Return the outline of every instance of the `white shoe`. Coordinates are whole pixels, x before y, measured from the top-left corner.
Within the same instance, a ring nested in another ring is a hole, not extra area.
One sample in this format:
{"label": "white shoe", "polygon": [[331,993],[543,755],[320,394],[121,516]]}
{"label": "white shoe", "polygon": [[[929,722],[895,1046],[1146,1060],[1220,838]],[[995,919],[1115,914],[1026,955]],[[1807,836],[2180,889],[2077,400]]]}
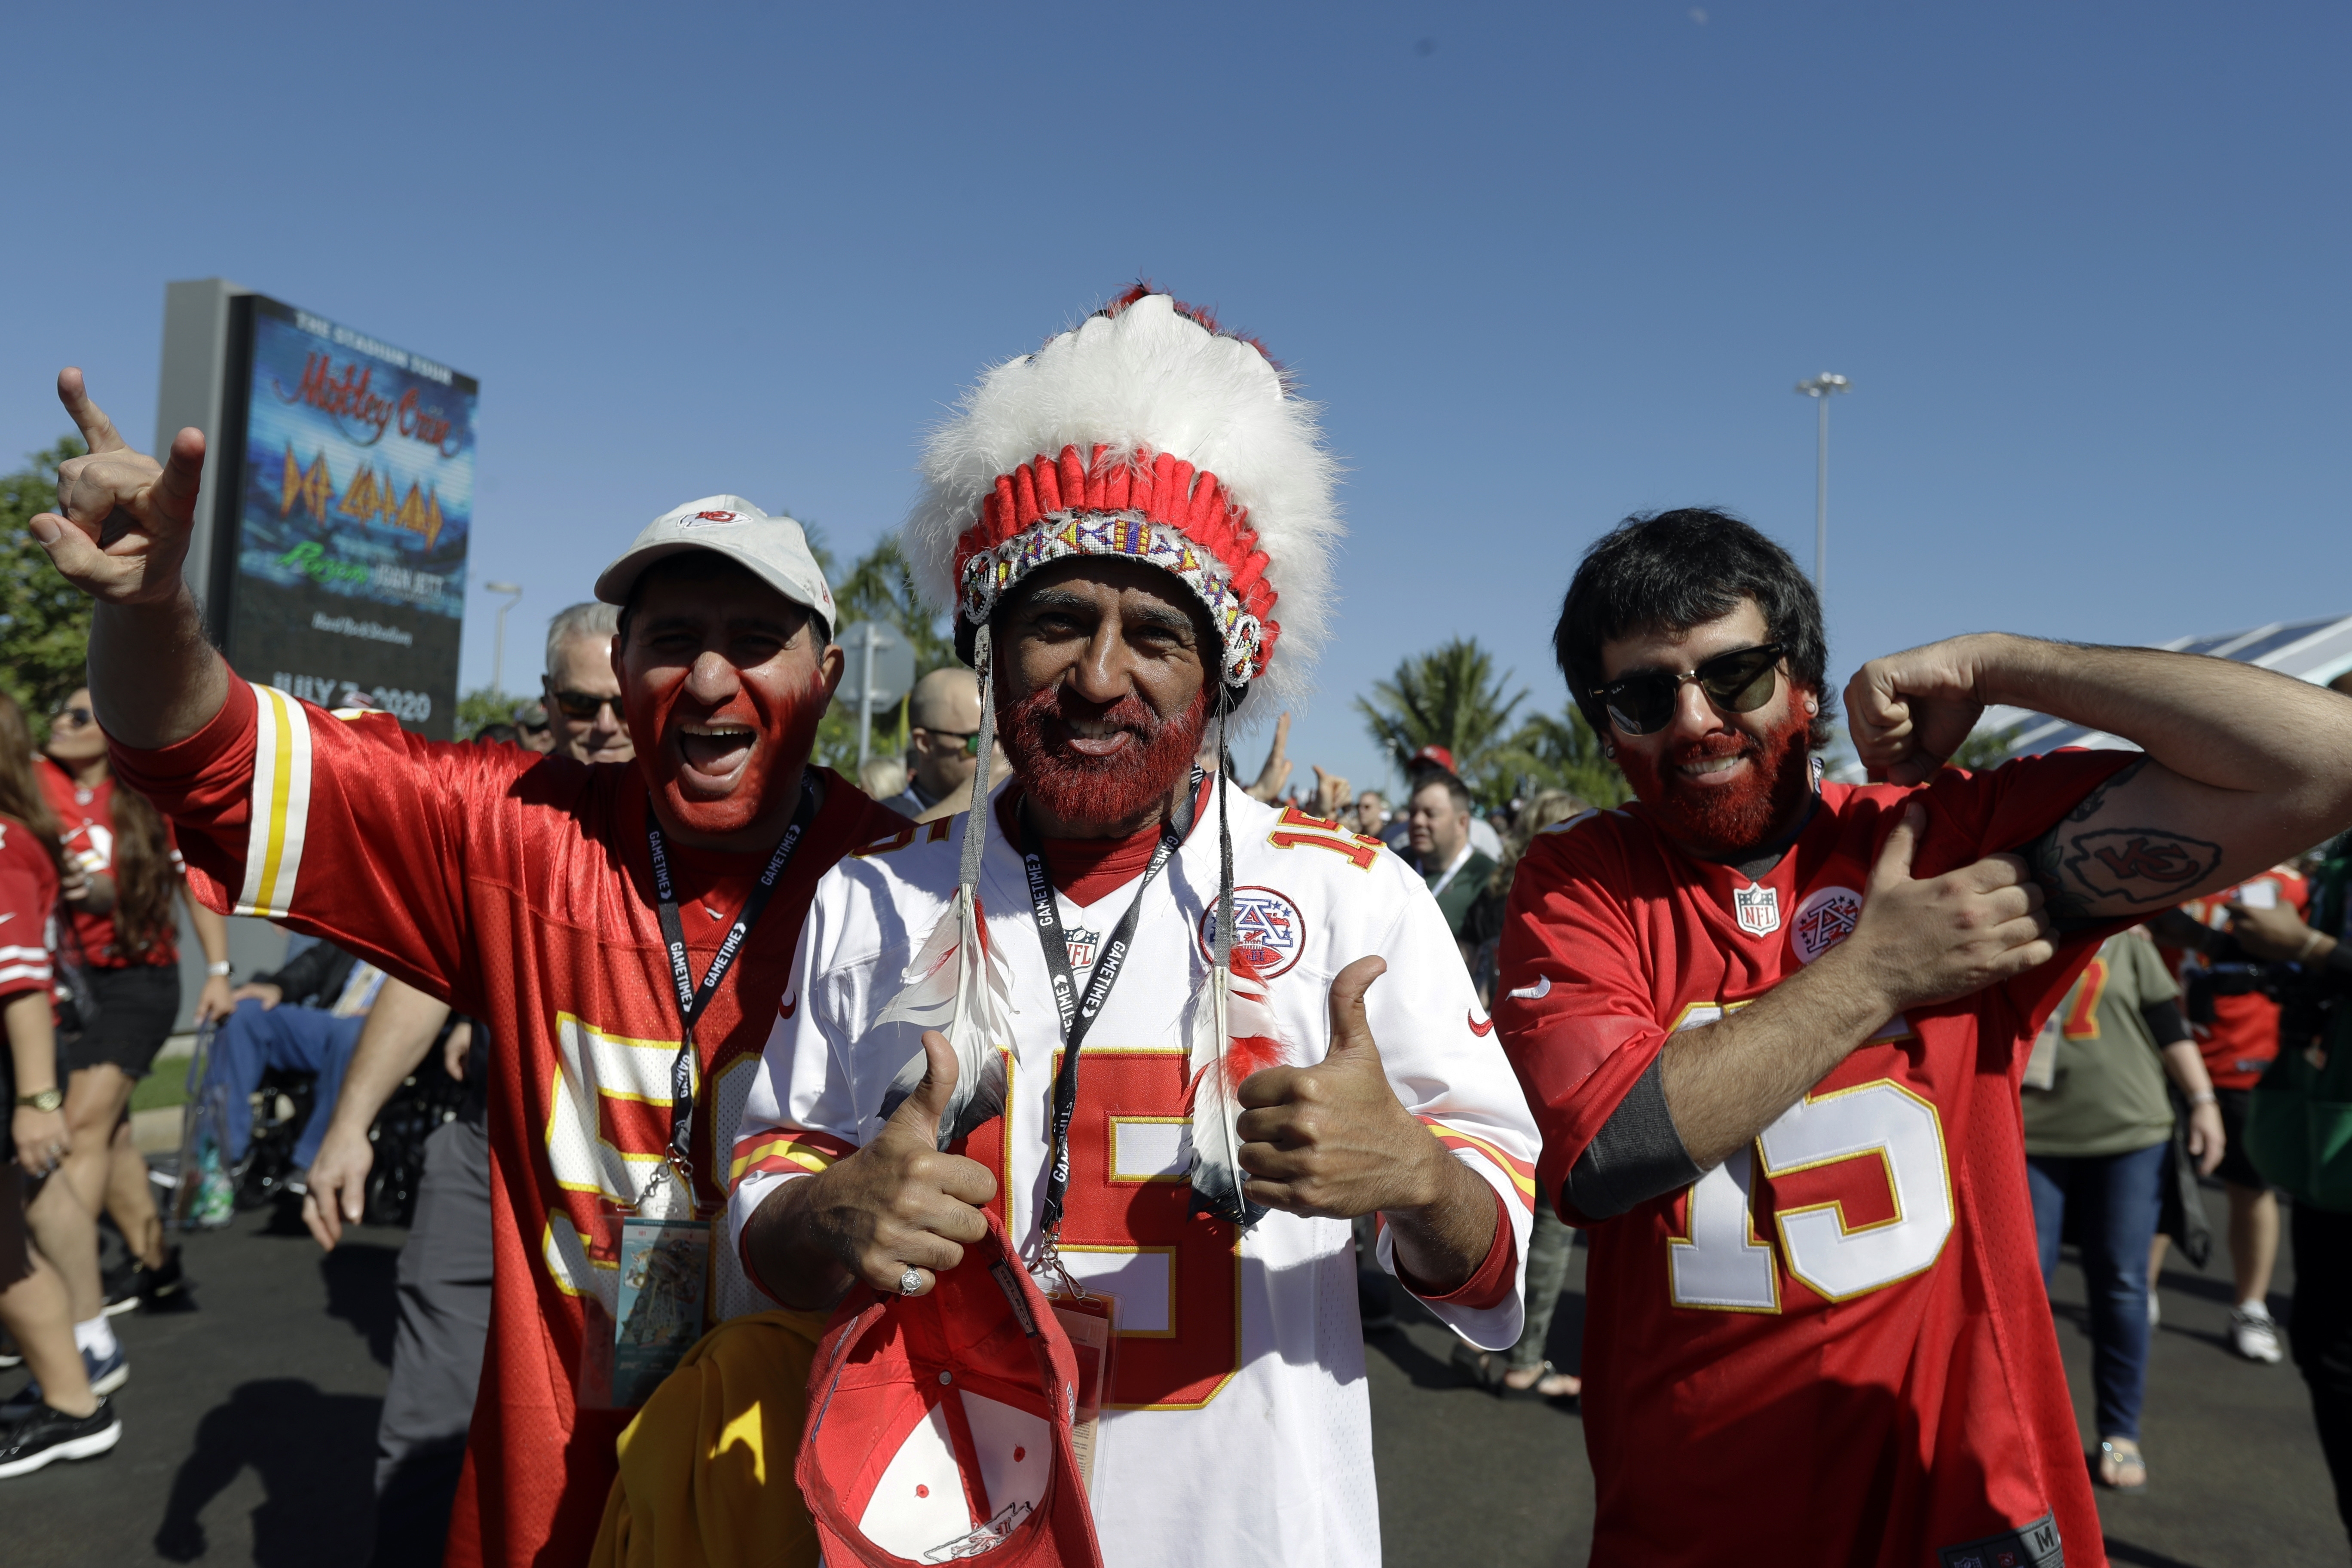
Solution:
{"label": "white shoe", "polygon": [[2242,1310],[2232,1312],[2231,1325],[2231,1341],[2237,1353],[2251,1361],[2266,1363],[2277,1363],[2284,1359],[2276,1322],[2266,1311],[2249,1311]]}

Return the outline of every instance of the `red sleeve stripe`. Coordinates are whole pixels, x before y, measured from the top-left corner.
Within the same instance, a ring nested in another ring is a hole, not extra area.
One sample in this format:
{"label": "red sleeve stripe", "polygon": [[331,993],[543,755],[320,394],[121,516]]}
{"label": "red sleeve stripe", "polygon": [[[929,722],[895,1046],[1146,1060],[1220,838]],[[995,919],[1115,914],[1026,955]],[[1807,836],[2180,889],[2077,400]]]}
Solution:
{"label": "red sleeve stripe", "polygon": [[820,1173],[845,1155],[855,1152],[856,1145],[827,1134],[802,1130],[764,1131],[737,1142],[729,1176],[730,1188],[751,1172],[780,1172],[796,1173]]}
{"label": "red sleeve stripe", "polygon": [[1532,1212],[1537,1190],[1534,1164],[1512,1158],[1492,1143],[1427,1117],[1419,1118],[1428,1126],[1441,1142],[1452,1149],[1468,1149],[1482,1154],[1506,1173],[1523,1205]]}
{"label": "red sleeve stripe", "polygon": [[290,912],[300,867],[311,787],[311,738],[306,705],[273,687],[252,686],[257,707],[250,825],[244,879],[232,913],[278,919]]}

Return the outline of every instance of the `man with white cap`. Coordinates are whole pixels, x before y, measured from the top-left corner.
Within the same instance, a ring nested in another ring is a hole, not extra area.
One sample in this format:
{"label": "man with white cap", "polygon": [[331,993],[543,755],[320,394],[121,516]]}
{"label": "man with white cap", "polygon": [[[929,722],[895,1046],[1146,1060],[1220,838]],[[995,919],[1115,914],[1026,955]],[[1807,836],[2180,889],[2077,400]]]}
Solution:
{"label": "man with white cap", "polygon": [[[236,677],[206,642],[182,571],[204,453],[201,432],[180,431],[163,466],[130,450],[68,369],[58,386],[91,451],[60,468],[58,509],[29,527],[66,577],[94,597],[90,687],[121,775],[174,819],[193,886],[208,903],[331,940],[488,1025],[497,1045],[488,1080],[496,1253],[492,1329],[446,1559],[450,1563],[580,1562],[588,1555],[614,1470],[614,1443],[646,1364],[614,1350],[623,1247],[651,1221],[670,1251],[719,1209],[733,1126],[780,1004],[799,922],[818,876],[847,848],[898,823],[833,772],[808,764],[810,742],[841,670],[831,594],[797,524],[725,496],[689,503],[657,519],[597,581],[598,597],[623,608],[611,659],[635,753],[634,763],[593,764],[509,748],[426,743],[382,713],[331,714]],[[758,1306],[719,1247],[709,1300],[684,1303],[716,1318]]]}
{"label": "man with white cap", "polygon": [[[1307,405],[1260,347],[1165,296],[1139,289],[1039,350],[992,369],[930,443],[907,547],[933,601],[954,608],[959,650],[980,672],[982,749],[1000,729],[1016,776],[980,808],[866,847],[827,874],[808,916],[792,987],[798,1005],[772,1038],[736,1148],[732,1212],[752,1277],[791,1308],[972,1290],[967,1250],[996,1224],[1072,1311],[1113,1297],[1116,1337],[1089,1485],[1104,1561],[1114,1568],[1202,1563],[1374,1564],[1381,1556],[1350,1218],[1381,1215],[1380,1260],[1461,1334],[1487,1348],[1517,1340],[1537,1143],[1533,1123],[1435,904],[1402,859],[1328,822],[1264,804],[1193,767],[1203,742],[1223,757],[1226,713],[1247,699],[1263,717],[1302,686],[1327,607],[1334,468]],[[960,1558],[1067,1500],[1044,1472],[1039,1425],[964,1395],[967,1436],[949,1404],[867,1456],[822,1453],[838,1423],[814,1425],[802,1474],[879,1476],[854,1495],[810,1498],[887,1557]]]}

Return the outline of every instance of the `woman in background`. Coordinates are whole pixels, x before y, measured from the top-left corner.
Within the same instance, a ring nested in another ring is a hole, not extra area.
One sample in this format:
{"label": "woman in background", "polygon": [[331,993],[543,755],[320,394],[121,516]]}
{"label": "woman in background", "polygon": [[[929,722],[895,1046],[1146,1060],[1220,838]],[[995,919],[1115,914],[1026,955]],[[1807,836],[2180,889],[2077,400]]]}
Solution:
{"label": "woman in background", "polygon": [[5,1026],[6,1049],[0,1052],[0,1086],[12,1111],[0,1141],[0,1317],[34,1375],[28,1400],[22,1392],[8,1404],[23,1406],[23,1418],[0,1428],[0,1479],[28,1473],[58,1459],[93,1457],[116,1446],[121,1427],[108,1401],[93,1392],[76,1347],[67,1289],[57,1270],[28,1247],[24,1181],[47,1179],[63,1159],[68,1143],[54,1047],[51,992],[53,974],[47,937],[64,866],[57,829],[36,779],[30,734],[16,700],[0,692],[0,1026]]}
{"label": "woman in background", "polygon": [[[1558,1369],[1544,1355],[1552,1321],[1571,1262],[1573,1233],[1538,1194],[1528,1259],[1525,1319],[1521,1337],[1507,1353],[1479,1352],[1457,1339],[1452,1356],[1459,1373],[1498,1396],[1571,1400],[1580,1395],[1581,1377]],[[1549,827],[1583,814],[1590,806],[1572,793],[1555,789],[1541,792],[1520,809],[1491,879],[1464,929],[1465,940],[1477,943],[1472,973],[1482,1004],[1491,1005],[1496,947],[1512,877],[1533,837]]]}
{"label": "woman in background", "polygon": [[[173,898],[186,896],[183,870],[167,826],[151,804],[110,777],[106,737],[96,722],[87,690],[76,690],[58,708],[37,772],[64,842],[67,867],[58,956],[78,973],[94,1014],[66,1037],[58,1055],[67,1077],[66,1115],[70,1144],[58,1184],[72,1194],[37,1197],[30,1212],[37,1243],[65,1277],[81,1343],[101,1393],[121,1385],[129,1370],[105,1319],[107,1311],[173,1299],[181,1283],[176,1249],[166,1249],[144,1167],[127,1136],[129,1099],[178,1020],[181,993]],[[197,1020],[228,1012],[226,922],[190,899],[189,914],[210,961]],[[133,1255],[132,1274],[110,1303],[100,1276],[96,1215],[110,1208]]]}

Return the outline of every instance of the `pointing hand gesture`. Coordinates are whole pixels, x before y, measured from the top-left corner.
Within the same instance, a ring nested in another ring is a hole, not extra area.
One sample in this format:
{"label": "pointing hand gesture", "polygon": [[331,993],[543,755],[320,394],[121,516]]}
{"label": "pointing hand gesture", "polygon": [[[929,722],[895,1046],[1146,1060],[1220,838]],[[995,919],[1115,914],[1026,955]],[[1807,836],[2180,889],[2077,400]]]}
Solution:
{"label": "pointing hand gesture", "polygon": [[68,581],[100,602],[120,605],[166,602],[182,591],[181,569],[188,546],[205,455],[204,435],[192,427],[178,432],[164,465],[131,450],[109,418],[88,395],[81,371],[68,366],[58,375],[58,396],[89,447],[89,455],[66,461],[58,469],[58,510],[31,518],[27,529]]}
{"label": "pointing hand gesture", "polygon": [[1894,1010],[1951,999],[2007,981],[2051,960],[2055,951],[2043,893],[2019,856],[1999,853],[1934,879],[1915,879],[1912,862],[1927,817],[1924,808],[1913,802],[1895,827],[1871,873],[1856,929],[1844,945],[1853,951],[1844,961],[1872,963]]}

